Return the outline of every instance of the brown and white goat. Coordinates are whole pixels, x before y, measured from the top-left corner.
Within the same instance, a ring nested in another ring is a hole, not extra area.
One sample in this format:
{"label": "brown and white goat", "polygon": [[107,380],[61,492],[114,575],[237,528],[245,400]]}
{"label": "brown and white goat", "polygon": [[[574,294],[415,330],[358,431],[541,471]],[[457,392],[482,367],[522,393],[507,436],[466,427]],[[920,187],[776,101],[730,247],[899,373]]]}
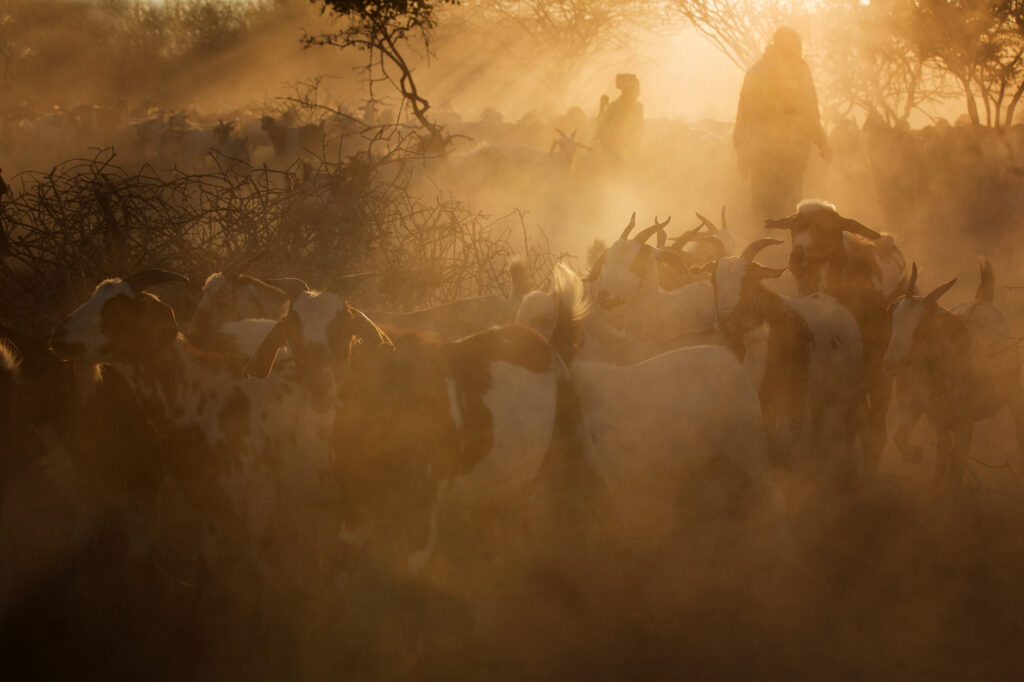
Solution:
{"label": "brown and white goat", "polygon": [[[885,368],[890,374],[905,373],[912,384],[914,404],[927,416],[938,436],[938,459],[935,476],[937,482],[944,481],[949,489],[961,485],[965,463],[970,451],[974,422],[987,418],[1020,399],[1020,357],[1017,344],[1012,340],[1007,320],[993,304],[994,278],[990,264],[984,259],[981,265],[981,280],[974,300],[947,310],[937,302],[956,282],[956,278],[938,286],[924,297],[913,294],[918,271],[914,264],[906,294],[892,305],[892,334],[885,355]],[[918,414],[904,410],[906,419],[900,428],[912,430]],[[897,444],[906,452],[909,432],[897,433]]]}
{"label": "brown and white goat", "polygon": [[145,290],[160,283],[188,281],[183,276],[162,270],[147,270],[123,279],[107,279],[98,286],[90,298],[66,317],[51,334],[51,348],[58,357],[80,363],[108,363],[124,376],[153,427],[177,444],[174,460],[165,464],[192,502],[211,522],[205,529],[217,531],[205,539],[204,558],[214,566],[244,558],[256,566],[268,567],[267,557],[260,554],[273,528],[285,526],[296,516],[300,527],[312,516],[320,522],[318,529],[331,525],[319,515],[337,499],[336,487],[329,481],[329,418],[312,413],[304,402],[294,370],[278,372],[266,382],[249,382],[238,359],[198,351],[181,336],[172,309]]}
{"label": "brown and white goat", "polygon": [[[826,457],[833,439],[830,433],[842,428],[846,443],[845,463],[848,468],[853,464],[852,449],[862,419],[865,399],[862,383],[862,352],[860,331],[851,313],[828,294],[818,293],[794,299],[785,297],[766,288],[763,281],[781,276],[784,270],[765,267],[753,260],[764,247],[783,243],[773,239],[761,239],[749,245],[739,257],[722,258],[715,264],[712,275],[718,324],[737,355],[752,371],[759,393],[769,440],[776,457],[788,457],[797,446],[811,456]],[[759,335],[763,326],[767,326],[767,335]]]}
{"label": "brown and white goat", "polygon": [[[557,352],[534,331],[518,326],[496,327],[453,342],[441,342],[416,331],[380,327],[345,301],[352,281],[336,280],[324,292],[303,292],[253,356],[246,370],[252,377],[267,377],[279,348],[288,343],[314,408],[325,409],[337,401],[334,430],[336,466],[351,524],[384,545],[390,561],[398,561],[400,570],[422,570],[442,538],[450,540],[465,521],[471,529],[468,543],[485,545],[499,553],[508,549],[487,542],[497,525],[528,546],[574,516],[565,510],[587,506],[587,494],[597,486],[590,444],[571,377]],[[551,517],[551,504],[563,510]]]}
{"label": "brown and white goat", "polygon": [[864,358],[863,363],[866,389],[869,397],[870,431],[863,440],[870,461],[877,463],[887,439],[886,425],[892,385],[884,370],[883,361],[890,334],[890,321],[887,309],[889,303],[902,292],[905,279],[905,259],[891,236],[878,233],[854,220],[841,216],[832,204],[822,201],[803,201],[792,216],[764,222],[766,228],[789,229],[792,241],[788,267],[795,278],[800,296],[806,296],[818,292],[828,293],[852,313],[861,331]]}

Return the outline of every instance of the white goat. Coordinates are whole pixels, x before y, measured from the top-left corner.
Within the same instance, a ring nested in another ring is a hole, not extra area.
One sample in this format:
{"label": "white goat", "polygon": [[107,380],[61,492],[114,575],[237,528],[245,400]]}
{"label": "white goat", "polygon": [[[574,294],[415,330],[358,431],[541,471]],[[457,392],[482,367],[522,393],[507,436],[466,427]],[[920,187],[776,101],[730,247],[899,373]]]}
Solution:
{"label": "white goat", "polygon": [[[757,383],[767,431],[775,456],[785,457],[799,444],[809,453],[825,457],[838,427],[842,427],[847,447],[845,462],[848,468],[853,462],[851,449],[864,417],[865,402],[861,334],[852,314],[829,295],[820,293],[794,299],[787,298],[766,288],[762,281],[780,276],[785,270],[765,267],[754,261],[762,248],[783,242],[772,239],[761,239],[749,245],[740,256],[719,259],[713,270],[712,282],[719,326],[741,361],[754,354],[758,360],[753,379]],[[767,335],[759,333],[766,325]]]}
{"label": "white goat", "polygon": [[904,434],[897,433],[897,444],[907,453],[907,440],[921,412],[927,415],[938,436],[937,481],[945,480],[948,487],[955,488],[961,484],[966,459],[970,451],[974,422],[987,418],[1009,406],[1017,423],[1019,445],[1021,440],[1021,421],[1020,354],[1004,315],[993,305],[994,277],[990,263],[983,259],[981,266],[981,281],[973,300],[948,310],[938,305],[938,299],[957,283],[954,278],[923,297],[913,294],[917,278],[917,267],[913,266],[906,294],[892,305],[892,334],[884,358],[886,371],[891,375],[906,371],[911,405],[901,405]]}
{"label": "white goat", "polygon": [[660,286],[659,263],[688,272],[677,253],[645,244],[651,236],[662,231],[666,223],[656,223],[630,239],[629,235],[635,224],[635,213],[623,233],[598,260],[586,279],[590,284],[594,301],[612,325],[628,335],[642,341],[657,343],[685,343],[686,336],[713,331],[715,321],[712,289],[709,282],[696,282],[668,291]]}

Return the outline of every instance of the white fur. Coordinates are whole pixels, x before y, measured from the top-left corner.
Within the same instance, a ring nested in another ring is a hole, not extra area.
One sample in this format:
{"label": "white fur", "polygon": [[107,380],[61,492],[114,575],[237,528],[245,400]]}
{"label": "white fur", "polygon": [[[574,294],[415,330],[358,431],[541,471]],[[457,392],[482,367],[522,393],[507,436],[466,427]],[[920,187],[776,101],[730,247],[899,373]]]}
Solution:
{"label": "white fur", "polygon": [[101,312],[106,302],[115,297],[121,295],[132,297],[137,296],[130,286],[119,279],[108,279],[101,283],[90,298],[73,311],[64,322],[65,333],[62,341],[71,344],[82,344],[84,351],[77,359],[83,362],[95,364],[103,361],[102,351],[109,341],[102,329],[102,321]]}
{"label": "white fur", "polygon": [[453,503],[475,505],[508,498],[507,495],[522,491],[537,474],[551,443],[555,425],[557,381],[557,374],[552,371],[538,373],[514,364],[495,362],[490,367],[491,385],[482,398],[493,419],[493,447],[471,471],[455,480],[451,495]]}
{"label": "white fur", "polygon": [[[656,250],[650,246],[619,239],[605,253],[605,263],[590,290],[610,325],[640,342],[669,343],[682,337],[711,330],[715,324],[715,312],[712,288],[709,282],[696,282],[670,291],[662,290],[659,284]],[[642,274],[638,275],[632,268],[638,257],[645,263]]]}
{"label": "white fur", "polygon": [[897,304],[892,314],[892,326],[889,344],[885,356],[885,364],[890,370],[894,370],[904,365],[909,358],[913,345],[913,339],[924,312],[924,303],[922,299],[913,297],[906,297]]}
{"label": "white fur", "polygon": [[641,525],[634,530],[649,538],[669,528],[677,511],[680,492],[687,476],[717,456],[733,460],[755,480],[766,481],[765,438],[758,396],[739,363],[725,347],[700,346],[671,351],[634,365],[617,366],[599,362],[577,361],[571,371],[581,397],[585,417],[593,435],[598,461],[607,480],[616,508],[626,521]]}

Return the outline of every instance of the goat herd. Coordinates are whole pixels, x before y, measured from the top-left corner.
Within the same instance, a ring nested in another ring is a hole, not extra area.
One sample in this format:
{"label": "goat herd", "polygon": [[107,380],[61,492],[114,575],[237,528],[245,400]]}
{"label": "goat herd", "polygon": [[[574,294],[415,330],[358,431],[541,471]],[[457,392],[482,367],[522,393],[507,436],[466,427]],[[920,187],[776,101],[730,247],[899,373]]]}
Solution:
{"label": "goat herd", "polygon": [[[76,500],[76,534],[89,532],[85,479],[104,481],[108,495],[143,499],[170,478],[202,519],[194,588],[197,613],[218,602],[256,613],[276,595],[297,593],[322,606],[347,589],[341,576],[359,564],[400,581],[418,581],[471,603],[478,630],[501,618],[495,587],[514,566],[534,575],[563,576],[595,563],[596,552],[640,553],[675,537],[680,499],[693,477],[721,462],[769,512],[771,531],[786,546],[786,504],[771,480],[780,467],[803,469],[844,488],[872,478],[887,442],[891,395],[898,397],[894,441],[905,457],[921,457],[910,436],[921,416],[927,416],[938,436],[937,481],[949,492],[960,486],[974,423],[1008,407],[1023,428],[1018,349],[993,298],[995,280],[985,260],[975,300],[947,311],[939,302],[955,279],[922,296],[894,240],[840,214],[828,203],[808,200],[791,216],[765,223],[772,233],[790,232],[789,269],[799,290],[789,298],[772,282],[785,272],[757,262],[759,253],[784,242],[759,238],[737,255],[723,214],[720,228],[707,219],[669,245],[665,220],[632,235],[636,217],[582,279],[565,266],[556,267],[549,290],[528,291],[523,265],[511,264],[512,297],[479,297],[413,313],[363,312],[347,302],[369,273],[342,276],[317,292],[298,279],[261,280],[244,274],[249,257],[208,278],[188,328],[150,288],[187,284],[185,276],[156,268],[105,281],[56,327],[47,346],[10,330],[0,358],[4,484],[32,465],[69,457]],[[131,474],[81,454],[89,447],[132,461]],[[152,549],[159,520],[150,520],[135,539],[143,556]],[[105,366],[103,382],[89,367]]]}

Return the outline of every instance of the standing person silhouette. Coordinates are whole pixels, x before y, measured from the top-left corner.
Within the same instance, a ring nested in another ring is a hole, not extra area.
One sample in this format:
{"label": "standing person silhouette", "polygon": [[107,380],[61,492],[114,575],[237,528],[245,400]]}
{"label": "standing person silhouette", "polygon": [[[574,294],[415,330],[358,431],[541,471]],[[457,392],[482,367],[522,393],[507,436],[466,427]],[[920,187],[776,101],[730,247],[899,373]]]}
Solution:
{"label": "standing person silhouette", "polygon": [[760,60],[747,71],[741,91],[733,136],[741,175],[751,181],[752,205],[756,218],[776,218],[790,214],[802,197],[803,177],[811,146],[816,144],[826,162],[832,158],[825,132],[820,122],[817,96],[808,65],[802,58],[802,46],[799,34],[790,27],[779,27]]}
{"label": "standing person silhouette", "polygon": [[612,102],[606,104],[606,98],[602,96],[602,104],[597,123],[596,138],[613,164],[620,165],[634,159],[638,153],[643,133],[644,125],[643,107],[639,100],[640,85],[637,76],[633,74],[617,74],[616,79],[616,86],[621,92],[620,96]]}

